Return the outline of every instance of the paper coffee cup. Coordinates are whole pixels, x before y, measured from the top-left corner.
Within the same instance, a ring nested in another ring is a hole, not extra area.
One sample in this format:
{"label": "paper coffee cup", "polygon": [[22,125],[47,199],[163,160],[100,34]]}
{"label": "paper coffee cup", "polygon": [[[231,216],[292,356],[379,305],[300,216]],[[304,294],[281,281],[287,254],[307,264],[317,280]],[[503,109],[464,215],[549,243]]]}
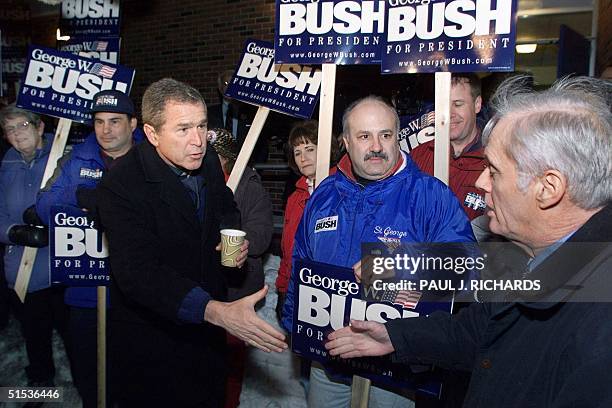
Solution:
{"label": "paper coffee cup", "polygon": [[229,267],[237,267],[236,259],[240,252],[240,248],[245,239],[246,233],[245,231],[233,229],[224,229],[220,231],[221,237],[221,265]]}

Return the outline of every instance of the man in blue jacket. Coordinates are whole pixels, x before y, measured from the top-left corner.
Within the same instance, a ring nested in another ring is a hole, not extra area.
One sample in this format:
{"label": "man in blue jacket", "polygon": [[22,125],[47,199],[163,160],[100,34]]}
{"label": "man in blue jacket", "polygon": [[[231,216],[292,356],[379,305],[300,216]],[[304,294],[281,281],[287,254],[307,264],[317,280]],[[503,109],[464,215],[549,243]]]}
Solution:
{"label": "man in blue jacket", "polygon": [[[100,91],[94,96],[92,109],[94,130],[83,143],[75,146],[70,153],[61,158],[52,177],[38,196],[36,210],[44,222],[48,223],[51,205],[72,205],[92,211],[96,208],[95,188],[104,173],[112,167],[118,159],[127,153],[133,145],[143,139],[143,132],[138,128],[133,103],[126,94],[113,90]],[[66,290],[65,301],[70,307],[69,332],[73,347],[71,355],[75,384],[83,400],[84,407],[94,407],[96,403],[96,316],[97,294],[96,287],[70,287]]]}
{"label": "man in blue jacket", "polygon": [[[396,111],[381,98],[370,96],[357,101],[348,107],[343,115],[343,138],[347,153],[338,164],[338,172],[322,182],[309,200],[295,238],[294,259],[307,259],[347,267],[357,266],[361,258],[361,244],[371,242],[399,243],[416,242],[459,242],[474,241],[469,221],[451,190],[437,179],[421,173],[411,159],[400,150],[398,141],[399,119]],[[309,407],[346,407],[350,405],[351,394],[350,385],[333,379],[321,368],[313,366],[311,370],[311,381],[308,398]],[[414,406],[413,401],[394,393],[373,386],[370,396],[370,404],[377,407]],[[284,309],[282,324],[287,331],[291,330],[294,299],[294,280],[290,284]],[[332,227],[318,228],[319,220],[336,220]]]}

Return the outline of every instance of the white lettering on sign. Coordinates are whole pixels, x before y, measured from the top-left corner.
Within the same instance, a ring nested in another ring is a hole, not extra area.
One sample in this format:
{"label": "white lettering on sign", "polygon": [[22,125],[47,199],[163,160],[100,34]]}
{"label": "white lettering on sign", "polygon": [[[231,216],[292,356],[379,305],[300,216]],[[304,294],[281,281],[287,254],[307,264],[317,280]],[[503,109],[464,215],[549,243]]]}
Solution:
{"label": "white lettering on sign", "polygon": [[249,53],[273,59],[274,57],[274,49],[257,45],[255,42],[250,42],[247,46],[247,50]]}
{"label": "white lettering on sign", "polygon": [[49,54],[40,49],[35,49],[32,53],[32,58],[29,65],[22,91],[23,93],[28,92],[31,88],[44,89],[51,88],[52,90],[61,94],[70,94],[75,93],[78,97],[86,99],[91,99],[94,94],[102,90],[114,89],[127,93],[127,83],[112,80],[108,78],[103,78],[97,75],[80,71],[89,71],[93,69],[93,62],[72,59]]}
{"label": "white lettering on sign", "polygon": [[358,283],[347,280],[342,280],[326,276],[322,276],[318,274],[313,274],[311,269],[307,268],[302,268],[299,273],[301,283],[318,287],[322,287],[326,289],[335,291],[342,296],[347,296],[349,293],[353,295],[359,294],[359,287]]}
{"label": "white lettering on sign", "polygon": [[90,257],[95,258],[106,258],[109,254],[105,236],[97,230],[90,228],[84,230],[76,227],[55,227],[54,231],[55,243],[55,257],[79,257],[86,254]]}
{"label": "white lettering on sign", "polygon": [[26,63],[19,59],[4,59],[2,62],[2,72],[6,74],[20,74],[24,72]]}
{"label": "white lettering on sign", "polygon": [[93,228],[93,224],[88,220],[86,216],[68,216],[66,213],[60,212],[55,215],[54,220],[56,226],[71,226],[86,227]]}
{"label": "white lettering on sign", "polygon": [[[465,37],[472,35],[486,35],[491,34],[491,23],[495,23],[494,34],[509,34],[511,29],[512,5],[512,0],[497,0],[497,9],[492,9],[491,0],[455,0],[448,2],[440,2],[429,4],[423,4],[416,6],[406,6],[389,8],[388,13],[389,28],[387,32],[387,42],[408,41],[415,37],[424,40],[436,39],[443,35],[454,38]],[[397,4],[402,2],[390,0],[390,4]],[[466,12],[476,12],[474,17]]]}
{"label": "white lettering on sign", "polygon": [[[346,304],[346,297],[335,294],[330,295],[321,289],[300,284],[299,295],[298,321],[320,327],[325,327],[329,325],[335,330],[344,327],[344,320]],[[366,301],[356,298],[352,298],[350,304],[350,319],[359,320],[377,321],[383,323],[390,319],[413,317],[416,316],[414,312],[406,311],[401,313],[393,306],[381,303],[373,303],[368,305]]]}
{"label": "white lettering on sign", "polygon": [[62,0],[62,18],[68,19],[79,18],[119,18],[119,0]]}
{"label": "white lettering on sign", "polygon": [[55,55],[45,53],[42,49],[34,49],[32,53],[32,59],[36,61],[40,61],[52,64],[58,66],[66,68],[75,68],[77,63],[74,59],[66,57],[62,57]]}
{"label": "white lettering on sign", "polygon": [[93,223],[88,220],[86,216],[70,216],[63,212],[58,212],[54,217],[55,257],[79,257],[86,254],[93,258],[104,258],[108,257],[108,247],[105,235],[93,228]]}
{"label": "white lettering on sign", "polygon": [[294,89],[299,92],[305,92],[311,95],[316,95],[320,87],[322,78],[322,72],[311,67],[294,64],[283,64],[279,66],[274,64],[274,50],[266,47],[256,46],[255,43],[249,43],[247,48],[236,74],[239,77],[250,79],[257,78],[258,81],[266,83],[275,83],[279,86],[289,89]]}
{"label": "white lettering on sign", "polygon": [[307,32],[311,34],[324,34],[332,32],[340,34],[369,33],[383,33],[385,29],[385,1],[351,1],[329,2],[312,1],[305,4],[279,4],[279,35],[297,35]]}
{"label": "white lettering on sign", "polygon": [[318,329],[330,326],[335,330],[342,328],[348,323],[347,318],[363,321],[367,320],[383,323],[391,319],[417,317],[419,313],[409,310],[400,310],[386,302],[368,302],[357,297],[360,292],[360,287],[358,283],[352,280],[335,278],[322,271],[313,271],[309,266],[301,268],[299,272],[297,307],[297,318],[294,325],[296,335],[309,338],[315,338],[319,341],[323,341],[323,331]]}
{"label": "white lettering on sign", "polygon": [[89,51],[84,51],[79,54],[80,56],[94,59],[114,64],[118,64],[118,52],[109,52]]}

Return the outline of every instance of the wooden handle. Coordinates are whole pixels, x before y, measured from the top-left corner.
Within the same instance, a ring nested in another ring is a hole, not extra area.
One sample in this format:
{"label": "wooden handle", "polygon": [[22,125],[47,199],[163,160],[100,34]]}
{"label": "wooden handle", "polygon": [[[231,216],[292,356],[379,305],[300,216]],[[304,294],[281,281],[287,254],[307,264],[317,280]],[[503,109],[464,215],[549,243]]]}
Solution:
{"label": "wooden handle", "polygon": [[270,110],[266,107],[260,106],[257,112],[238,156],[235,164],[227,182],[227,185],[234,193],[235,191],[254,148],[260,135]]}
{"label": "wooden handle", "polygon": [[332,136],[332,129],[334,105],[336,70],[336,64],[322,64],[322,79],[320,103],[317,154],[316,176],[315,187],[319,185],[329,174]]}
{"label": "wooden handle", "polygon": [[[58,123],[53,144],[50,151],[44,174],[42,179],[40,188],[43,188],[54,172],[59,158],[63,155],[64,149],[67,142],[69,132],[71,127],[72,121],[68,119],[61,118]],[[14,287],[15,292],[21,301],[24,302],[27,292],[34,262],[37,254],[37,248],[25,247],[21,260]]]}
{"label": "wooden handle", "polygon": [[354,375],[352,380],[351,393],[351,408],[368,408],[369,396],[371,385],[371,380],[355,375]]}
{"label": "wooden handle", "polygon": [[434,165],[434,176],[443,182],[448,185],[449,181],[449,166],[450,144],[449,134],[450,130],[450,104],[451,76],[451,72],[437,72],[435,75],[435,132]]}
{"label": "wooden handle", "polygon": [[98,286],[97,289],[97,408],[106,408],[106,302],[107,304],[106,298],[107,290],[105,286]]}

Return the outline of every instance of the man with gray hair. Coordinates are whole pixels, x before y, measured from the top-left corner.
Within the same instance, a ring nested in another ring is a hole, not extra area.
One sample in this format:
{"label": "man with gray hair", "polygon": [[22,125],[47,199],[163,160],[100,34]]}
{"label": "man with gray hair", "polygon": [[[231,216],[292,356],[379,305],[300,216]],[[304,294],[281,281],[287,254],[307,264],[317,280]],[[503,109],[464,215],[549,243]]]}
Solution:
{"label": "man with gray hair", "polygon": [[609,275],[612,265],[612,120],[607,101],[612,91],[612,84],[590,78],[562,79],[546,91],[534,92],[526,88],[521,77],[504,81],[494,98],[496,114],[483,133],[489,165],[476,184],[485,191],[491,230],[506,237],[525,251],[529,258],[526,265],[516,265],[507,277],[527,279],[540,284],[532,291],[517,289],[504,292],[498,302],[472,304],[455,316],[437,312],[426,318],[390,321],[384,325],[372,322],[356,322],[331,334],[327,346],[331,354],[345,358],[391,354],[397,362],[431,362],[443,367],[471,371],[471,380],[464,407],[505,407],[528,406],[540,407],[579,406],[612,406],[612,349],[609,342],[612,337],[612,281]]}
{"label": "man with gray hair", "polygon": [[[247,343],[266,351],[281,351],[286,348],[283,335],[256,315],[254,305],[265,296],[267,287],[232,303],[223,302],[227,297],[226,276],[236,271],[221,266],[219,252],[220,228],[240,228],[240,217],[231,192],[226,186],[218,156],[212,149],[207,149],[207,112],[204,100],[195,88],[167,77],[151,84],[144,93],[142,104],[143,127],[147,140],[131,150],[105,175],[98,188],[98,201],[101,223],[108,235],[112,278],[109,320],[110,347],[109,351],[119,406],[195,406],[224,407],[226,365],[225,330]],[[249,248],[246,240],[236,261],[241,268]]]}

